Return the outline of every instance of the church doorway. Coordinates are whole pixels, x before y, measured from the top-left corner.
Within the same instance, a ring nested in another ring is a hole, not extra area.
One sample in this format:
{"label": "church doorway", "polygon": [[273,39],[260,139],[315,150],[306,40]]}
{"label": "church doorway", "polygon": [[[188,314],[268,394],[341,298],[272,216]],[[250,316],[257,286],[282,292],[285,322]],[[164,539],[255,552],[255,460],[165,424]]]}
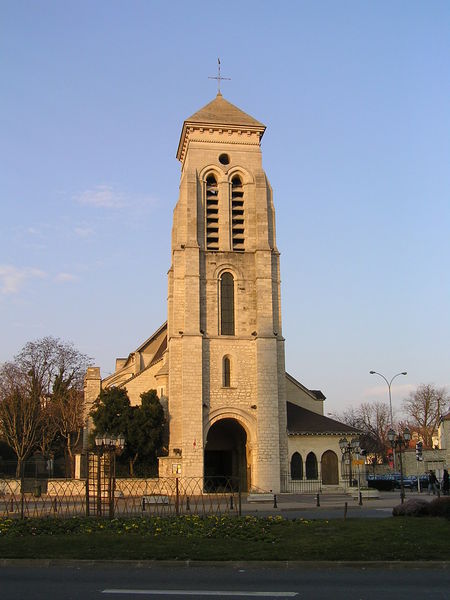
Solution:
{"label": "church doorway", "polygon": [[208,431],[204,460],[205,489],[212,490],[229,489],[238,490],[239,486],[242,491],[247,490],[249,475],[247,471],[247,435],[245,430],[235,419],[225,418],[214,423]]}
{"label": "church doorway", "polygon": [[322,456],[321,464],[322,480],[322,485],[336,485],[339,483],[338,464],[338,459],[336,453],[328,449]]}

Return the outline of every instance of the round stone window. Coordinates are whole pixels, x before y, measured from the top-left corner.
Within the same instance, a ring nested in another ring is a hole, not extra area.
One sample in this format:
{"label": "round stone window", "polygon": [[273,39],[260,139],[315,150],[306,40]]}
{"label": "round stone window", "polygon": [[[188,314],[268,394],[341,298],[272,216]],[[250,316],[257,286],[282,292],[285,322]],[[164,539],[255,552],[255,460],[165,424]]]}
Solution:
{"label": "round stone window", "polygon": [[224,165],[228,165],[230,161],[230,158],[228,154],[224,153],[222,154],[220,154],[218,159],[220,163]]}

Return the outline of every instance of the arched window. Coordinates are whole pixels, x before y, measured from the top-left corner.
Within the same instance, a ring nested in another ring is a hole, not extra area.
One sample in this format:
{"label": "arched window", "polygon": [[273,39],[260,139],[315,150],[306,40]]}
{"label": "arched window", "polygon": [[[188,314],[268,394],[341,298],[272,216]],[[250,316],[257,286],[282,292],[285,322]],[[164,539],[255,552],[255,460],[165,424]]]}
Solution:
{"label": "arched window", "polygon": [[245,234],[244,223],[244,190],[241,178],[237,175],[232,178],[231,199],[232,221],[232,249],[235,251],[244,251]]}
{"label": "arched window", "polygon": [[291,480],[303,480],[303,461],[301,456],[297,451],[292,455],[290,468],[291,474]]}
{"label": "arched window", "polygon": [[219,216],[218,193],[218,185],[214,174],[209,174],[206,180],[206,248],[210,250],[219,250]]}
{"label": "arched window", "polygon": [[231,362],[229,357],[225,356],[223,359],[223,387],[231,387]]}
{"label": "arched window", "polygon": [[314,453],[310,452],[307,456],[306,461],[306,479],[313,480],[318,479],[318,470],[317,459]]}
{"label": "arched window", "polygon": [[231,273],[225,271],[220,278],[220,333],[223,335],[234,335],[235,331],[234,318],[234,279]]}

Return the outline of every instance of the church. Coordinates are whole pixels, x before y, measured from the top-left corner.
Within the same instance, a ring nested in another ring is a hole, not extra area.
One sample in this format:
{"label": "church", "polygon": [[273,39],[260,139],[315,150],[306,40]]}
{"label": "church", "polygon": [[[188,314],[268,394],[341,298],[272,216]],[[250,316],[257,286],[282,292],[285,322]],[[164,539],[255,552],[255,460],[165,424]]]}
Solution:
{"label": "church", "polygon": [[117,386],[126,388],[132,404],[139,404],[141,392],[155,388],[165,409],[168,423],[168,453],[159,458],[159,476],[205,477],[214,476],[239,478],[241,489],[256,491],[302,491],[301,484],[312,480],[324,486],[340,486],[346,475],[338,440],[357,434],[355,429],[324,416],[324,396],[321,391],[308,389],[285,371],[285,346],[282,328],[280,289],[280,256],[276,243],[275,212],[272,189],[262,165],[261,141],[266,130],[263,124],[226,100],[219,92],[212,101],[183,122],[177,153],[181,168],[178,202],[174,208],[168,290],[167,321],[126,357],[116,359],[115,372],[102,380],[99,367],[89,367],[85,380],[85,397],[88,410],[102,389]]}

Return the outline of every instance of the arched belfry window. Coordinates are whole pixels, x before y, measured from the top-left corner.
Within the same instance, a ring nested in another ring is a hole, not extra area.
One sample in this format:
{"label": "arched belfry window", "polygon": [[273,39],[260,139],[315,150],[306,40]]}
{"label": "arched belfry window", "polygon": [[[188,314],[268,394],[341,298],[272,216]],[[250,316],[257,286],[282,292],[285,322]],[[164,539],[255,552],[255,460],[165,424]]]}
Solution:
{"label": "arched belfry window", "polygon": [[231,361],[229,356],[225,356],[223,359],[223,387],[227,387],[227,388],[231,387]]}
{"label": "arched belfry window", "polygon": [[220,278],[220,333],[223,335],[235,335],[234,310],[234,279],[232,274],[228,272],[224,272]]}
{"label": "arched belfry window", "polygon": [[218,185],[216,177],[212,174],[209,174],[206,180],[206,248],[210,250],[219,250],[219,222]]}
{"label": "arched belfry window", "polygon": [[243,251],[245,242],[244,215],[244,190],[242,181],[240,176],[236,175],[232,178],[231,195],[232,229],[232,249],[235,251]]}
{"label": "arched belfry window", "polygon": [[292,455],[290,468],[291,472],[291,480],[303,480],[303,462],[301,454],[296,452]]}

